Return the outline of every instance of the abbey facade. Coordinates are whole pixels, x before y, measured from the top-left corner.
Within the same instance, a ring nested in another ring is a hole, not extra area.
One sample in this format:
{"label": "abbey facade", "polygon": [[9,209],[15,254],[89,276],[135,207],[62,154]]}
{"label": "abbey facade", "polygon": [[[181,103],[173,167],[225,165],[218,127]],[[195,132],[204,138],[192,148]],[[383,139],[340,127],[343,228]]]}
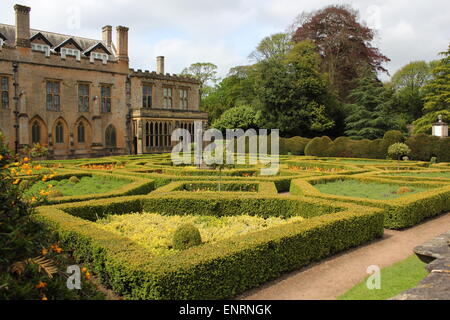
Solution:
{"label": "abbey facade", "polygon": [[172,149],[171,133],[175,128],[193,129],[194,121],[207,122],[207,114],[199,111],[200,97],[199,93],[200,83],[193,79],[164,73],[164,57],[157,57],[156,72],[129,69],[128,28],[120,26],[116,27],[116,41],[112,42],[113,28],[105,25],[102,30],[102,41],[30,29],[30,7],[14,5],[16,26],[0,24],[0,129],[11,149],[18,151],[38,143],[49,148],[49,158],[58,159],[101,156],[119,154],[138,154],[168,152]]}

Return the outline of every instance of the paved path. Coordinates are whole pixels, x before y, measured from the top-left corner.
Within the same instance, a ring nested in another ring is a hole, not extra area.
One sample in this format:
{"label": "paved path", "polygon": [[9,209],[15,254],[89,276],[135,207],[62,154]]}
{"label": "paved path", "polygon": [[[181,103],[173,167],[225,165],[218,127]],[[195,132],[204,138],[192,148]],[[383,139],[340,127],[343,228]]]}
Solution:
{"label": "paved path", "polygon": [[335,299],[365,279],[369,275],[365,272],[369,266],[376,265],[383,268],[405,259],[413,254],[413,248],[437,236],[450,230],[450,213],[449,213],[427,221],[413,228],[403,231],[386,230],[383,238],[365,245],[328,258],[299,271],[288,274],[277,280],[250,291],[237,298],[245,300],[330,300]]}

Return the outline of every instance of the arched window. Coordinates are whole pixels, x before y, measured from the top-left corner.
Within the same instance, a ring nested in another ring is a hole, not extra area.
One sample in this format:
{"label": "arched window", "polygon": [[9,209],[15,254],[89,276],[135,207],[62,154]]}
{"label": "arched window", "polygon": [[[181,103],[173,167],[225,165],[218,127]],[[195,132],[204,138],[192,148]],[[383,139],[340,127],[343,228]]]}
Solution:
{"label": "arched window", "polygon": [[77,129],[77,139],[78,143],[85,143],[85,127],[83,123],[84,122],[79,122]]}
{"label": "arched window", "polygon": [[117,147],[116,146],[116,130],[114,126],[113,125],[109,125],[106,130],[105,135],[105,141],[106,147],[113,148]]}
{"label": "arched window", "polygon": [[64,143],[64,127],[62,123],[62,122],[59,121],[56,126],[55,131],[55,141],[57,144],[61,144]]}
{"label": "arched window", "polygon": [[34,121],[32,125],[32,143],[35,144],[40,143],[40,126],[38,122],[39,121]]}

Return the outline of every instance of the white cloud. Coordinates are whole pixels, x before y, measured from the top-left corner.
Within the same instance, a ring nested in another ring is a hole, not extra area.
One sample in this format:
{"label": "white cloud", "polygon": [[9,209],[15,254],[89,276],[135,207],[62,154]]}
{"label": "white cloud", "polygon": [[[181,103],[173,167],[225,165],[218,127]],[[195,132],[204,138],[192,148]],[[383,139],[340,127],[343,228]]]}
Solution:
{"label": "white cloud", "polygon": [[[13,5],[18,2],[32,7],[31,18],[32,27],[51,31],[95,38],[100,38],[102,25],[124,25],[130,27],[130,55],[132,59],[131,67],[147,69],[155,65],[155,57],[159,55],[167,55],[167,72],[178,72],[191,63],[202,61],[213,62],[219,66],[221,74],[225,75],[231,66],[248,63],[247,56],[262,38],[276,32],[284,31],[301,12],[320,9],[327,5],[336,4],[336,0],[232,0],[222,1],[200,0],[93,0],[2,0],[0,6],[0,22],[14,24]],[[374,43],[393,61],[387,65],[392,74],[403,65],[413,60],[431,60],[437,58],[437,53],[446,49],[450,41],[450,3],[446,0],[398,0],[394,1],[380,0],[347,0],[341,3],[349,3],[361,12],[361,18],[371,26],[379,27],[378,36]],[[72,29],[77,26],[77,12],[79,12],[79,28]]]}

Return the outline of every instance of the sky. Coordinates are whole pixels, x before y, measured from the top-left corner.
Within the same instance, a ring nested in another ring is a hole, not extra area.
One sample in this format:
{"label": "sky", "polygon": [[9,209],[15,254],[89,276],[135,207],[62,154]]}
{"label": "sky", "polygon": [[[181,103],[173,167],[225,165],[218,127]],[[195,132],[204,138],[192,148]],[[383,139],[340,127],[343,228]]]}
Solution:
{"label": "sky", "polygon": [[[250,64],[249,55],[263,38],[277,32],[284,32],[301,12],[309,12],[333,4],[347,4],[360,11],[360,20],[378,31],[374,44],[385,55],[393,61],[385,65],[391,75],[404,65],[412,61],[423,60],[428,61],[438,59],[438,52],[445,51],[450,43],[450,2],[446,0],[351,0],[344,1],[312,0],[78,0],[1,0],[0,9],[0,23],[15,24],[13,6],[17,3],[31,7],[31,28],[36,29],[97,39],[101,39],[101,28],[105,25],[121,25],[129,27],[129,45],[130,67],[139,69],[152,71],[156,69],[156,57],[161,55],[166,57],[166,72],[179,73],[190,64],[198,62],[212,62],[218,66],[219,76],[225,77],[231,67]],[[388,80],[389,76],[383,75],[382,80]]]}

